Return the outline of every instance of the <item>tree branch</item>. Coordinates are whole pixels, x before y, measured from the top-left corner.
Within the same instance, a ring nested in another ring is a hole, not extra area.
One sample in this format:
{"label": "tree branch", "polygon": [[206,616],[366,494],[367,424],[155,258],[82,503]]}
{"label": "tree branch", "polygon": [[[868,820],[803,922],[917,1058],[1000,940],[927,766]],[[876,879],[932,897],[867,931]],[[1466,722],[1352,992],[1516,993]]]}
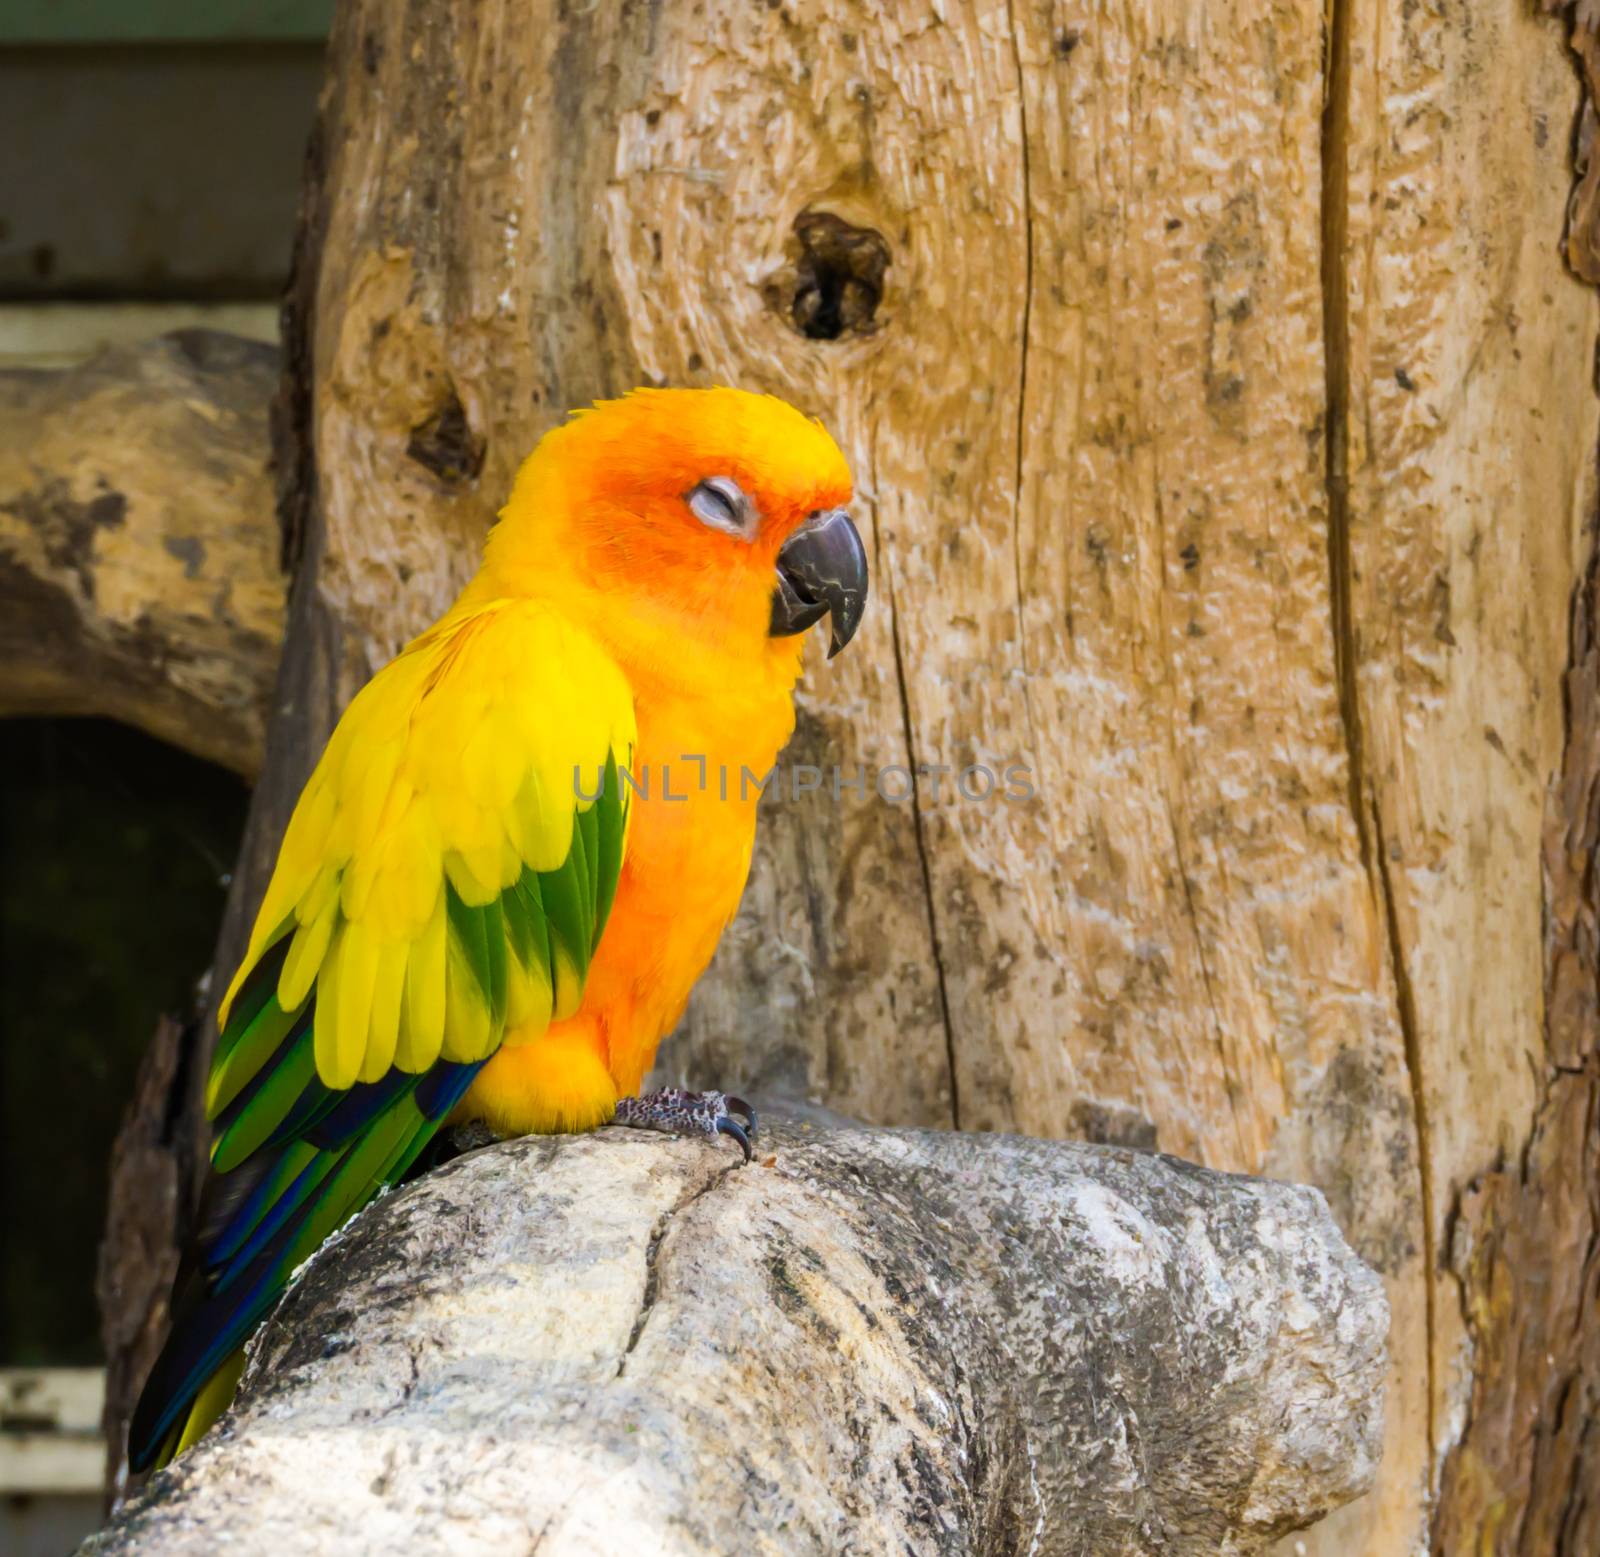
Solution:
{"label": "tree branch", "polygon": [[824,1127],[791,1121],[765,1127],[756,1163],[744,1170],[720,1147],[611,1130],[581,1138],[532,1138],[473,1153],[377,1206],[322,1250],[256,1343],[238,1406],[213,1435],[150,1486],[88,1550],[102,1555],[142,1552],[328,1553],[376,1547],[556,1553],[1252,1553],[1368,1487],[1380,1452],[1387,1304],[1378,1278],[1346,1247],[1317,1191],[1201,1170],[1163,1156],[1010,1137]]}
{"label": "tree branch", "polygon": [[8,607],[0,616],[0,714],[88,714],[114,717],[251,778],[259,770],[283,624],[285,590],[269,460],[268,408],[278,381],[278,354],[271,346],[193,329],[105,353],[63,373],[16,369],[0,373],[0,582]]}

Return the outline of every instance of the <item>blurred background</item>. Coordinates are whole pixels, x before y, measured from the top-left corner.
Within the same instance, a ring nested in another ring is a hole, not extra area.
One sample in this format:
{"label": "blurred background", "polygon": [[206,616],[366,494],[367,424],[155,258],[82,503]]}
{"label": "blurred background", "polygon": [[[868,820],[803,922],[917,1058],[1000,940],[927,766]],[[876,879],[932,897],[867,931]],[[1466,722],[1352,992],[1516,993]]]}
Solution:
{"label": "blurred background", "polygon": [[[157,1011],[188,1014],[195,975],[209,961],[249,793],[239,777],[110,720],[30,718],[0,719],[0,1424],[0,1551],[18,1557],[62,1551],[101,1522],[105,1448],[99,1435],[103,1353],[95,1298],[96,1252],[105,1213],[108,1155]],[[275,343],[307,134],[316,107],[331,0],[0,0],[0,373],[72,367],[103,349],[198,325]]]}

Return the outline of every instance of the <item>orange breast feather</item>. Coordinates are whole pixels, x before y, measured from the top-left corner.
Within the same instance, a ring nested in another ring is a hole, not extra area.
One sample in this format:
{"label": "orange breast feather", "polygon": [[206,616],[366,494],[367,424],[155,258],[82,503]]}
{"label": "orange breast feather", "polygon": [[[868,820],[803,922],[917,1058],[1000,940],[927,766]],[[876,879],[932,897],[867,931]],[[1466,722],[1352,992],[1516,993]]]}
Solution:
{"label": "orange breast feather", "polygon": [[504,1134],[588,1129],[609,1118],[619,1097],[635,1094],[660,1042],[677,1020],[737,906],[748,874],[760,795],[759,781],[770,771],[793,726],[792,690],[800,666],[800,640],[778,638],[754,663],[741,667],[697,665],[693,656],[665,653],[623,668],[633,682],[638,733],[628,839],[615,903],[593,960],[578,1013],[525,1045],[509,1041],[488,1063],[462,1105],[459,1118],[481,1118]]}

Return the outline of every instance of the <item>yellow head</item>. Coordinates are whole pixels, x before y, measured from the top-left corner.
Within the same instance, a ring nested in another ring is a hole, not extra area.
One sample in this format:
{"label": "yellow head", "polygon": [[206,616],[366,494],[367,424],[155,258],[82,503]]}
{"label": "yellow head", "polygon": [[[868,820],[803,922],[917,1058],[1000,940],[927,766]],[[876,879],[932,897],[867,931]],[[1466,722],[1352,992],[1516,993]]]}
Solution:
{"label": "yellow head", "polygon": [[582,411],[546,435],[523,466],[487,545],[485,571],[494,586],[509,592],[581,599],[586,611],[628,621],[630,635],[742,653],[798,632],[831,611],[836,648],[849,638],[859,621],[867,586],[864,551],[844,509],[852,485],[844,456],[824,428],[775,397],[725,388],[642,389]]}

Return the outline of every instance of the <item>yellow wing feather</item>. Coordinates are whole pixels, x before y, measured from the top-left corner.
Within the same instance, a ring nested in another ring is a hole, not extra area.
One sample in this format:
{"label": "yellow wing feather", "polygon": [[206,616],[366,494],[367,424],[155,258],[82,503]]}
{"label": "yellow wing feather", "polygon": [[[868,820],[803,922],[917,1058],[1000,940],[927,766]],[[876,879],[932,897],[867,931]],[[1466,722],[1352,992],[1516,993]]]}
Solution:
{"label": "yellow wing feather", "polygon": [[442,1057],[454,1061],[483,1059],[498,1044],[508,1021],[526,1038],[575,1006],[582,991],[579,971],[557,937],[550,935],[548,954],[524,960],[505,948],[503,1009],[492,1009],[468,946],[450,917],[461,910],[490,909],[527,872],[559,871],[573,846],[575,812],[586,807],[573,776],[628,763],[636,735],[631,697],[621,672],[594,640],[545,606],[525,601],[499,601],[444,623],[416,641],[360,691],[340,721],[292,816],[247,952],[223,1006],[222,1018],[249,969],[282,934],[293,934],[279,977],[278,999],[286,1011],[300,1008],[315,988],[314,1049],[319,1076],[330,1088],[379,1079],[391,1065],[418,1073]]}

